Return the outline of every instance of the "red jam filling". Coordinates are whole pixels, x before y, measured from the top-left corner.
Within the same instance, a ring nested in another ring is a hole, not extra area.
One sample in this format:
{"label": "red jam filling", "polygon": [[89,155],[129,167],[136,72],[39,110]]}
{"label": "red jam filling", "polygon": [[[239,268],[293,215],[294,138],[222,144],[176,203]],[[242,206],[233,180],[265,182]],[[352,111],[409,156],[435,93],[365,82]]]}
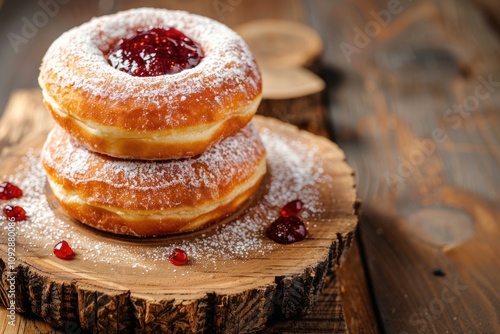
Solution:
{"label": "red jam filling", "polygon": [[54,251],[55,256],[61,259],[71,259],[74,255],[74,253],[72,249],[67,242],[68,241],[63,240],[54,246],[53,253]]}
{"label": "red jam filling", "polygon": [[3,200],[8,200],[13,198],[17,198],[21,197],[23,193],[21,189],[14,185],[8,182],[4,182],[0,183],[0,199]]}
{"label": "red jam filling", "polygon": [[308,233],[305,224],[298,216],[303,207],[303,202],[298,199],[288,203],[281,208],[280,215],[267,229],[267,236],[275,242],[283,244],[288,244],[304,240]]}
{"label": "red jam filling", "polygon": [[268,237],[274,241],[283,244],[288,244],[304,240],[307,235],[307,230],[303,221],[299,218],[294,216],[288,217],[283,217],[281,216],[277,219],[268,227],[267,232]]}
{"label": "red jam filling", "polygon": [[201,47],[181,32],[173,28],[155,28],[147,31],[139,31],[131,38],[121,40],[109,50],[106,56],[110,65],[119,70],[134,76],[146,77],[170,74],[174,74],[186,69],[192,68],[199,64],[203,56]]}
{"label": "red jam filling", "polygon": [[188,260],[188,256],[186,252],[184,250],[177,248],[176,247],[170,256],[169,259],[171,263],[177,266],[179,266],[187,264]]}
{"label": "red jam filling", "polygon": [[3,208],[3,212],[10,222],[11,221],[16,221],[16,222],[25,220],[26,218],[26,213],[24,209],[22,207],[18,206],[13,206],[7,205],[7,206]]}
{"label": "red jam filling", "polygon": [[303,203],[301,200],[297,199],[286,204],[281,210],[281,216],[286,217],[294,216],[298,216],[303,207]]}

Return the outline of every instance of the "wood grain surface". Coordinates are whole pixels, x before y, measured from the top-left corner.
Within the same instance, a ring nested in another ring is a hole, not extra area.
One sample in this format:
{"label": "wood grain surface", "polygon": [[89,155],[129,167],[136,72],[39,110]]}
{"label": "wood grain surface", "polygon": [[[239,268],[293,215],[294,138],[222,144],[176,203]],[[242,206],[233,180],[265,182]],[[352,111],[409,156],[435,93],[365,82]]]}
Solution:
{"label": "wood grain surface", "polygon": [[368,267],[369,284],[372,292],[381,329],[388,333],[500,333],[500,243],[499,209],[500,191],[500,59],[499,36],[483,15],[483,11],[471,1],[401,1],[399,6],[390,7],[386,1],[353,0],[331,2],[322,0],[312,7],[313,26],[324,35],[326,53],[324,57],[329,67],[342,74],[342,84],[328,92],[331,101],[329,114],[336,141],[345,149],[349,162],[355,167],[360,197],[364,204],[360,228],[361,250]]}

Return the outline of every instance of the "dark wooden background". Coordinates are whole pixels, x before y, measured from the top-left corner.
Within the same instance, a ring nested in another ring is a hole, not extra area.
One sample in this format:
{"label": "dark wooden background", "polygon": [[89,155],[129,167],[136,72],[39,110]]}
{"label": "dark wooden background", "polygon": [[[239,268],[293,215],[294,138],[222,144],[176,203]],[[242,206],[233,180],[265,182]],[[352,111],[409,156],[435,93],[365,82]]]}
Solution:
{"label": "dark wooden background", "polygon": [[[356,171],[358,196],[364,202],[357,242],[339,279],[346,324],[351,333],[500,333],[500,6],[498,0],[318,0],[312,1],[270,0],[85,1],[73,0],[59,7],[59,12],[15,51],[8,39],[9,32],[21,33],[24,17],[30,18],[41,8],[37,1],[6,0],[0,11],[0,111],[5,106],[12,91],[18,88],[35,87],[40,60],[51,41],[64,31],[95,16],[140,5],[183,9],[213,17],[231,26],[259,18],[279,18],[307,23],[321,35],[326,47],[318,71],[327,83],[324,99],[330,135],[345,151],[349,162]],[[221,2],[227,5],[224,12],[213,5]]]}

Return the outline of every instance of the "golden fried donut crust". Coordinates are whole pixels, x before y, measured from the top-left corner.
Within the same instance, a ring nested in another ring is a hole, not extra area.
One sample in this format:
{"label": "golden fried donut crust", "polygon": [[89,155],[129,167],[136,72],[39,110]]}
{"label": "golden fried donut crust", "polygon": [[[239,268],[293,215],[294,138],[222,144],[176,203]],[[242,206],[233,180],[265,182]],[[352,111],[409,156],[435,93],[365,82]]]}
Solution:
{"label": "golden fried donut crust", "polygon": [[164,161],[136,161],[119,159],[89,151],[60,127],[56,126],[49,135],[42,150],[41,158],[52,190],[64,209],[74,218],[85,224],[104,231],[125,235],[144,236],[163,235],[196,230],[231,213],[254,193],[266,171],[266,155],[264,147],[253,124],[250,123],[234,135],[227,138],[195,158]]}
{"label": "golden fried donut crust", "polygon": [[[39,77],[45,103],[58,123],[91,150],[121,158],[160,160],[195,156],[237,131],[249,121],[255,113],[261,99],[262,85],[261,76],[255,61],[245,42],[234,32],[224,25],[208,18],[184,12],[161,9],[142,8],[130,10],[96,18],[63,34],[50,47],[43,59]],[[112,68],[103,54],[121,38],[129,37],[139,30],[147,30],[153,27],[173,27],[181,31],[200,45],[205,56],[198,65],[175,74],[152,77],[136,77]]]}

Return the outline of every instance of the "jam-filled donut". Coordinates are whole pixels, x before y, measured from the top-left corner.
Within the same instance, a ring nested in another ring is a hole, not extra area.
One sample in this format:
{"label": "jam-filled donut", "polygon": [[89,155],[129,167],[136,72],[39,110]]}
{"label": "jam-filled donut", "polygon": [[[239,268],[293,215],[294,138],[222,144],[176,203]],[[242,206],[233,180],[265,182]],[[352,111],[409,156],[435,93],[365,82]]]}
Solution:
{"label": "jam-filled donut", "polygon": [[223,139],[233,134],[247,124],[255,113],[261,98],[262,83],[260,74],[252,54],[241,37],[224,25],[208,18],[180,11],[142,8],[96,18],[63,34],[51,45],[43,59],[39,80],[45,103],[55,119],[65,130],[91,150],[116,157],[134,159],[157,160],[192,157],[201,153]]}
{"label": "jam-filled donut", "polygon": [[43,148],[41,158],[53,193],[65,210],[74,218],[97,229],[118,234],[141,236],[163,235],[195,230],[234,211],[255,192],[266,170],[266,155],[264,147],[253,124],[250,123],[234,135],[225,139],[202,154],[194,158],[163,161],[124,160],[89,151],[57,125],[49,135]]}

